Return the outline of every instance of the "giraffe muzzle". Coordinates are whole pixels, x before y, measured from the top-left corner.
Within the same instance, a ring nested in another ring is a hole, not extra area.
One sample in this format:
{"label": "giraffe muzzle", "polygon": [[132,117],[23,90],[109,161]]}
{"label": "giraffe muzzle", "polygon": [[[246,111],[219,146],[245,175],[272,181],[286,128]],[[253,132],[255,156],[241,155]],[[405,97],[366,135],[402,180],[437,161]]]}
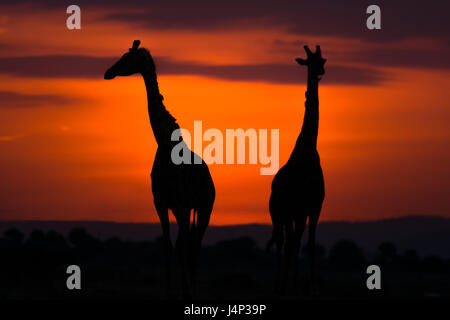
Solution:
{"label": "giraffe muzzle", "polygon": [[109,80],[114,79],[116,75],[115,74],[111,69],[111,68],[109,69],[105,72],[104,77],[105,80]]}

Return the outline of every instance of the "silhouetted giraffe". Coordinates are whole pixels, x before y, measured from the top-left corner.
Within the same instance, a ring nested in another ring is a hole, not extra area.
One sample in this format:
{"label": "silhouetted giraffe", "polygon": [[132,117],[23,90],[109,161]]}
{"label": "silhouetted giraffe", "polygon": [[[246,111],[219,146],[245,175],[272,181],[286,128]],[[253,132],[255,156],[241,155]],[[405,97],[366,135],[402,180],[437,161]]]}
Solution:
{"label": "silhouetted giraffe", "polygon": [[[138,73],[142,75],[146,86],[150,123],[158,146],[151,174],[152,186],[155,207],[161,223],[166,249],[166,290],[169,291],[170,277],[170,259],[172,248],[169,230],[168,208],[172,211],[178,225],[178,234],[176,242],[176,248],[179,255],[182,275],[182,288],[184,297],[189,298],[192,293],[191,284],[195,286],[196,280],[196,262],[202,239],[209,222],[215,198],[215,188],[208,168],[204,161],[186,147],[183,149],[190,153],[191,164],[182,163],[177,165],[172,161],[171,154],[173,148],[180,141],[171,141],[172,133],[179,127],[175,119],[166,109],[163,103],[163,97],[159,91],[154,61],[148,50],[139,47],[141,41],[135,40],[131,49],[121,57],[119,61],[106,71],[104,79],[112,79],[116,76],[127,76]],[[192,227],[191,226],[191,210],[193,210]]]}
{"label": "silhouetted giraffe", "polygon": [[[297,265],[301,239],[306,223],[309,216],[309,249],[311,265],[311,288],[314,289],[315,269],[315,232],[325,194],[323,174],[317,149],[317,143],[319,116],[319,110],[318,87],[320,76],[324,74],[324,64],[326,60],[322,58],[320,46],[317,46],[316,52],[312,53],[306,45],[305,50],[307,54],[307,60],[295,59],[299,64],[307,66],[308,70],[305,112],[302,128],[294,149],[288,161],[278,172],[275,176],[272,183],[272,190],[269,202],[269,208],[273,226],[272,238],[267,245],[267,251],[274,242],[277,248],[277,253],[279,261],[277,281],[277,290],[284,292],[286,288],[286,283],[291,260],[294,259],[294,265],[295,283],[297,276]],[[284,269],[283,267],[282,250],[284,244]]]}

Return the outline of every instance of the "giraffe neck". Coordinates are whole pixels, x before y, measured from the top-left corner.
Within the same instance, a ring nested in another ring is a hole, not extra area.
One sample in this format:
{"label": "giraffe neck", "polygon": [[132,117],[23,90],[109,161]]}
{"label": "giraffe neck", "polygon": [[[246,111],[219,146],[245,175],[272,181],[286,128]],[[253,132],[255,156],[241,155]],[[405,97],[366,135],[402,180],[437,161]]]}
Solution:
{"label": "giraffe neck", "polygon": [[317,143],[319,119],[319,107],[318,90],[319,78],[314,74],[308,73],[307,86],[304,118],[302,128],[293,151],[289,160],[294,160],[302,152],[316,152],[317,148]]}
{"label": "giraffe neck", "polygon": [[166,145],[169,146],[172,144],[171,137],[173,131],[179,128],[175,118],[167,111],[163,103],[163,97],[160,93],[157,80],[157,76],[155,72],[145,70],[141,73],[144,79],[147,93],[148,109],[150,122],[154,135],[159,147]]}

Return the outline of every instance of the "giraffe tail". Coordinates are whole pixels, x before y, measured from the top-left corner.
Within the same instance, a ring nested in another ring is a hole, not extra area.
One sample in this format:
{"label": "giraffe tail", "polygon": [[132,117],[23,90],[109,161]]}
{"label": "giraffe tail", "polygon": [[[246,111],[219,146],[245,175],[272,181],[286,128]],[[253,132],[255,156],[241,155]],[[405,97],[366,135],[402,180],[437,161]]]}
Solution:
{"label": "giraffe tail", "polygon": [[193,217],[192,228],[195,228],[196,227],[197,209],[194,208],[193,211]]}
{"label": "giraffe tail", "polygon": [[193,220],[192,222],[190,234],[191,234],[191,240],[193,244],[194,245],[196,241],[197,233],[197,224],[196,220],[197,216],[197,211],[194,207],[193,212]]}
{"label": "giraffe tail", "polygon": [[283,226],[278,224],[277,224],[273,226],[273,228],[272,235],[266,246],[266,251],[269,252],[273,244],[277,244],[278,250],[283,246],[284,239],[284,235]]}
{"label": "giraffe tail", "polygon": [[271,237],[268,242],[266,246],[266,252],[269,252],[271,247],[272,247],[275,242],[275,228],[274,230]]}

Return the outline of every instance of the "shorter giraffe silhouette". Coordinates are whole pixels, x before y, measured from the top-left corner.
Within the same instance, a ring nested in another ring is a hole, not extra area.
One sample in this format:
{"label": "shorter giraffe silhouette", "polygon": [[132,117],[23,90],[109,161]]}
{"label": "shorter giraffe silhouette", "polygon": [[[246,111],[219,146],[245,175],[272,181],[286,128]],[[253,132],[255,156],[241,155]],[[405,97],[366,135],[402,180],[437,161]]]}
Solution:
{"label": "shorter giraffe silhouette", "polygon": [[[322,58],[320,47],[318,45],[315,54],[306,45],[307,60],[299,58],[295,60],[300,64],[307,67],[307,85],[304,120],[302,128],[293,151],[288,161],[278,172],[273,179],[272,188],[269,204],[269,208],[273,226],[273,234],[267,245],[267,251],[274,242],[277,248],[278,266],[276,290],[282,293],[286,290],[287,279],[292,259],[294,263],[294,283],[297,283],[298,257],[301,245],[301,238],[308,218],[309,232],[310,277],[311,289],[315,291],[315,232],[325,194],[323,174],[317,149],[317,142],[319,118],[319,110],[318,87],[320,76],[324,74],[324,65],[326,60]],[[284,262],[282,253],[284,245]]]}
{"label": "shorter giraffe silhouette", "polygon": [[[172,248],[172,244],[170,239],[168,211],[170,209],[175,217],[178,227],[178,234],[176,242],[176,247],[181,266],[182,280],[182,290],[185,298],[190,298],[195,291],[196,277],[196,264],[203,236],[209,223],[215,197],[215,188],[208,167],[205,162],[185,145],[182,152],[189,152],[190,164],[184,163],[176,164],[172,161],[171,154],[174,146],[185,141],[172,141],[171,137],[173,132],[180,128],[175,119],[166,109],[163,103],[163,98],[159,90],[155,65],[152,57],[147,49],[139,47],[141,41],[135,40],[132,47],[110,68],[105,72],[104,79],[112,79],[118,76],[129,76],[133,74],[139,74],[143,77],[147,92],[148,111],[151,125],[158,146],[151,174],[152,186],[155,207],[161,223],[165,245],[166,290],[169,291],[170,283],[170,259]],[[191,226],[191,210],[193,212]]]}

